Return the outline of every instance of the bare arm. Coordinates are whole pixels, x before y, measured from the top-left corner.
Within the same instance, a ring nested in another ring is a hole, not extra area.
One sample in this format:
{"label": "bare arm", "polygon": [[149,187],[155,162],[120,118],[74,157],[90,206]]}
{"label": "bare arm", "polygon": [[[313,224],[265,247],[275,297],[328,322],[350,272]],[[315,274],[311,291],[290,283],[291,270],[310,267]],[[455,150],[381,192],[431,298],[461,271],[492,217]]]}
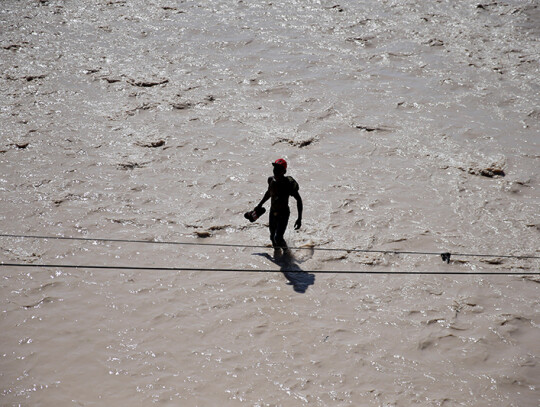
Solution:
{"label": "bare arm", "polygon": [[301,197],[298,191],[296,191],[292,196],[296,199],[297,203],[298,218],[297,219],[294,226],[296,231],[297,230],[301,227],[302,220],[303,206],[303,202]]}
{"label": "bare arm", "polygon": [[258,207],[262,207],[267,200],[270,199],[271,195],[270,194],[270,190],[267,190],[262,200],[261,201],[257,206]]}

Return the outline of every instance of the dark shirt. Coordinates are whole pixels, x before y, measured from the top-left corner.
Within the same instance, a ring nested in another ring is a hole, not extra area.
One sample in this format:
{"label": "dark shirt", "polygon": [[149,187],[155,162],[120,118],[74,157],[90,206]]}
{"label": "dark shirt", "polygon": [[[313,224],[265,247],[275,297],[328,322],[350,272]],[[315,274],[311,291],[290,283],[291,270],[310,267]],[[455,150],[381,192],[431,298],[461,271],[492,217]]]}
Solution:
{"label": "dark shirt", "polygon": [[269,190],[271,198],[271,211],[278,212],[282,212],[289,211],[288,201],[290,196],[296,194],[299,190],[299,185],[292,177],[288,176],[282,178],[278,180],[274,177],[268,177]]}

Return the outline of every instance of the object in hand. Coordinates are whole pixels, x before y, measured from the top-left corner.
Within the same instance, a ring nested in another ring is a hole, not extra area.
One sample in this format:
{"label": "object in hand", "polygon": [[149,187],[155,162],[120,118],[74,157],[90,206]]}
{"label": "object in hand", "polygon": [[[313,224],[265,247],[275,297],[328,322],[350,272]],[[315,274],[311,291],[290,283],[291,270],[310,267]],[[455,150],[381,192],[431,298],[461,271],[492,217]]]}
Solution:
{"label": "object in hand", "polygon": [[267,211],[266,210],[264,207],[257,207],[251,211],[245,213],[244,216],[247,219],[251,222],[254,222]]}

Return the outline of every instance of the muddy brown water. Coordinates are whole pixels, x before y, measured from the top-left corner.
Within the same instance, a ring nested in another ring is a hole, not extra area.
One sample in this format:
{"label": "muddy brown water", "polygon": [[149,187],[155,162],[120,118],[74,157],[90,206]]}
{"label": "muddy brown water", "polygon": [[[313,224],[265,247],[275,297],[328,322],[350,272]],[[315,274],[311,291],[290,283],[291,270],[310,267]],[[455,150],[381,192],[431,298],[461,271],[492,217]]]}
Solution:
{"label": "muddy brown water", "polygon": [[[448,265],[437,256],[297,250],[289,265],[274,261],[271,249],[0,238],[0,261],[12,263],[251,269],[249,273],[231,272],[1,267],[0,406],[180,405],[184,406],[346,406],[537,406],[540,401],[540,279],[518,274],[539,271],[539,259],[504,258],[500,255],[540,256],[539,187],[539,10],[537,1],[474,2],[368,1],[165,1],[25,2],[6,0],[0,5],[0,170],[1,233],[253,245],[268,245],[267,215],[251,225],[241,216],[262,198],[273,160],[282,157],[289,161],[289,174],[299,182],[305,208],[302,230],[289,229],[285,237],[292,246],[400,251],[487,253],[487,258],[453,257]],[[401,271],[438,272],[442,275],[316,274],[317,270]],[[445,275],[449,271],[518,273],[511,276]],[[297,216],[293,201],[290,227]]]}

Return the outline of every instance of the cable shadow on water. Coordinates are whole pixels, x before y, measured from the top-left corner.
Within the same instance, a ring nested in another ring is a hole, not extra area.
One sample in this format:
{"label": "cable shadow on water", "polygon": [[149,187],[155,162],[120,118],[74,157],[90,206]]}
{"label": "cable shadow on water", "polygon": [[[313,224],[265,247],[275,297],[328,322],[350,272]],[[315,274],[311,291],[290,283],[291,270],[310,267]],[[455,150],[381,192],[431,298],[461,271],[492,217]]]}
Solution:
{"label": "cable shadow on water", "polygon": [[293,286],[294,291],[300,293],[305,293],[310,285],[314,285],[315,279],[315,275],[302,270],[297,261],[292,254],[286,255],[276,255],[272,257],[267,253],[253,253],[253,255],[264,257],[280,267],[280,270],[288,281],[288,284]]}

